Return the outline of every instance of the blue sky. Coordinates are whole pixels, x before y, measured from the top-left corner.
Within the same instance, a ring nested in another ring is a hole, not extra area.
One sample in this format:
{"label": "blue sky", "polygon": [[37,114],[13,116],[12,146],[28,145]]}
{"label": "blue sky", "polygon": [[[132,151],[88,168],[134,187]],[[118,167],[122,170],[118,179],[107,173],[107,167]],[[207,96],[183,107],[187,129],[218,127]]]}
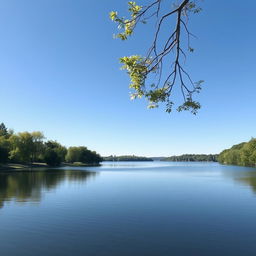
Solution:
{"label": "blue sky", "polygon": [[256,41],[254,13],[256,2],[251,0],[246,3],[236,0],[231,2],[218,0],[214,1],[206,0],[202,2],[203,13],[191,17],[191,31],[199,37],[191,42],[196,51],[187,58],[186,67],[195,80],[203,79],[205,82],[199,98],[202,108],[197,116],[186,113],[178,113],[166,114],[163,109],[147,110],[145,100],[130,101],[128,85],[129,81],[126,73],[120,70],[118,58],[130,54],[144,54],[152,37],[153,29],[147,26],[137,30],[136,36],[127,42],[113,40],[112,34],[116,32],[116,27],[108,18],[109,11],[114,10],[125,13],[127,0],[97,0],[93,1],[81,0],[1,0],[0,8],[0,121],[16,131],[42,130],[48,139],[55,139],[67,146],[76,145],[84,145],[104,155],[117,154],[133,154],[151,156],[165,156],[186,153],[216,153],[236,143],[247,140],[256,135],[256,85],[255,79],[256,69]]}

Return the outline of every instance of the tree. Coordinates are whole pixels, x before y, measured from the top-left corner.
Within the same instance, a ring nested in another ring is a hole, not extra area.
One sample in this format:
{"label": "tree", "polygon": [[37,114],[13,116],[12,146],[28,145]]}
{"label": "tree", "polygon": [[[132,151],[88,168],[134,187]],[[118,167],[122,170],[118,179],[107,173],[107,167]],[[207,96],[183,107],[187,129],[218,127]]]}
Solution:
{"label": "tree", "polygon": [[47,149],[44,156],[44,159],[47,164],[47,165],[54,166],[59,166],[61,163],[61,159],[57,153],[54,149]]}
{"label": "tree", "polygon": [[40,159],[40,155],[44,154],[43,153],[44,148],[43,141],[45,138],[43,133],[39,131],[35,131],[31,133],[32,138],[33,146],[32,161],[39,161]]}
{"label": "tree", "polygon": [[[132,16],[128,19],[120,17],[116,11],[109,12],[111,20],[118,24],[118,28],[122,31],[115,36],[123,40],[127,40],[133,33],[139,23],[145,24],[150,19],[155,18],[157,23],[152,45],[149,48],[148,52],[145,57],[138,55],[127,56],[119,59],[123,65],[122,68],[126,70],[131,79],[130,87],[132,91],[131,97],[132,99],[145,97],[149,102],[148,108],[157,108],[161,102],[166,104],[166,112],[171,113],[174,103],[172,98],[173,88],[179,86],[182,94],[182,103],[178,106],[177,111],[189,110],[195,115],[200,107],[200,103],[193,99],[194,94],[200,92],[203,81],[194,82],[188,73],[184,68],[181,61],[182,56],[186,59],[184,47],[185,44],[182,37],[183,33],[187,35],[187,42],[186,47],[189,52],[195,51],[190,45],[190,37],[194,35],[188,29],[188,18],[191,13],[198,13],[202,9],[196,5],[195,1],[183,0],[177,5],[174,4],[172,9],[164,5],[164,0],[156,0],[145,6],[141,6],[132,1],[128,2],[128,10]],[[176,21],[172,29],[168,28],[170,32],[163,38],[162,32],[166,22],[176,14]],[[162,69],[167,65],[171,67],[167,75]],[[171,63],[165,62],[172,53],[174,53]],[[146,85],[146,80],[151,82]],[[169,5],[171,1],[167,1]]]}
{"label": "tree", "polygon": [[4,123],[1,123],[0,126],[0,163],[6,163],[8,161],[9,153],[9,146],[8,135],[8,131]]}
{"label": "tree", "polygon": [[47,141],[45,144],[45,150],[44,159],[47,164],[53,166],[57,166],[61,164],[61,162],[63,162],[65,161],[65,157],[67,153],[67,149],[59,143],[55,141]]}
{"label": "tree", "polygon": [[0,126],[0,136],[4,136],[8,135],[8,131],[4,123],[1,123]]}
{"label": "tree", "polygon": [[42,154],[43,148],[43,141],[44,137],[43,133],[39,132],[31,132],[33,133],[26,132],[22,132],[17,134],[12,135],[9,139],[11,148],[10,155],[11,160],[19,162],[32,162],[39,159],[39,155]]}
{"label": "tree", "polygon": [[65,160],[65,157],[67,153],[67,148],[63,146],[59,143],[56,141],[55,141],[49,140],[51,141],[47,141],[45,144],[46,147],[54,150],[58,155],[62,162],[66,161]]}
{"label": "tree", "polygon": [[67,153],[66,157],[66,161],[71,163],[76,162],[82,162],[80,161],[81,159],[82,151],[81,147],[69,147]]}
{"label": "tree", "polygon": [[243,165],[248,166],[256,166],[255,156],[256,148],[256,139],[252,138],[249,142],[244,145],[241,151],[242,157]]}
{"label": "tree", "polygon": [[0,136],[0,163],[6,163],[8,161],[9,153],[9,145],[10,147],[8,139],[5,138],[5,136]]}
{"label": "tree", "polygon": [[101,162],[102,160],[101,156],[94,151],[89,150],[85,147],[82,146],[78,147],[69,147],[66,157],[66,161],[71,163],[78,162],[89,164],[93,164]]}

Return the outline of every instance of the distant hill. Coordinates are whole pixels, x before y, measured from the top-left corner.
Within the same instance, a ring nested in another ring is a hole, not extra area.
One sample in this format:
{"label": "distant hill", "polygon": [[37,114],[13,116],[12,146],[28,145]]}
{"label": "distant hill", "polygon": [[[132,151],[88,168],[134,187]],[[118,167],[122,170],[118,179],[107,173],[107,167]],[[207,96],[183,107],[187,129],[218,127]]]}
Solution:
{"label": "distant hill", "polygon": [[171,161],[192,162],[197,161],[201,162],[204,161],[213,162],[217,162],[218,156],[218,154],[182,154],[184,155],[176,156],[172,156],[164,158],[162,161]]}
{"label": "distant hill", "polygon": [[112,156],[103,157],[103,161],[153,161],[153,159],[151,158],[140,156],[130,155],[118,156],[114,156],[110,155]]}

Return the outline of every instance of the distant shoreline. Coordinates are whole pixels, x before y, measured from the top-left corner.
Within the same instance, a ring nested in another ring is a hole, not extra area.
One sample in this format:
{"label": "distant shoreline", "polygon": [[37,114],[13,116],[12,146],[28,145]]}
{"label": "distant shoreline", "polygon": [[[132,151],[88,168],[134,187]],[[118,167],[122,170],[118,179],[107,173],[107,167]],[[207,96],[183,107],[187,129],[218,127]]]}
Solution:
{"label": "distant shoreline", "polygon": [[103,160],[103,162],[152,162],[155,160]]}
{"label": "distant shoreline", "polygon": [[112,156],[107,156],[103,157],[103,161],[119,162],[123,162],[140,161],[144,161],[142,162],[151,161],[155,161],[152,158],[140,156],[130,155],[126,155],[116,156],[110,155]]}

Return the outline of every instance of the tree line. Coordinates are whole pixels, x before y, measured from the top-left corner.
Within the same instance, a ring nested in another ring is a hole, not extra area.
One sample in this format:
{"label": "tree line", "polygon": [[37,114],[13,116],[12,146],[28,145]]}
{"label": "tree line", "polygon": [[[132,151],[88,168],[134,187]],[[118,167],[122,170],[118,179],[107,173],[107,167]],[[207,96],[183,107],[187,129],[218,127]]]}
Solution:
{"label": "tree line", "polygon": [[153,161],[153,159],[146,157],[131,155],[116,156],[110,155],[112,156],[103,157],[104,161]]}
{"label": "tree line", "polygon": [[223,164],[244,166],[252,167],[256,167],[256,139],[252,138],[250,141],[241,143],[233,146],[229,149],[226,149],[221,152],[218,158],[218,161]]}
{"label": "tree line", "polygon": [[47,141],[42,132],[37,131],[31,132],[22,132],[16,133],[12,130],[7,128],[4,123],[0,123],[0,163],[23,163],[30,164],[36,162],[41,163],[45,163],[51,166],[58,166],[62,163],[74,163],[93,164],[97,164],[102,161],[102,157],[94,151],[92,151],[83,146],[77,147],[71,147],[67,148],[56,141],[50,140]]}
{"label": "tree line", "polygon": [[218,156],[217,154],[185,154],[178,156],[174,156],[168,157],[163,159],[163,161],[175,161],[188,162],[192,162],[196,161],[200,162],[205,161],[213,162],[217,162]]}

